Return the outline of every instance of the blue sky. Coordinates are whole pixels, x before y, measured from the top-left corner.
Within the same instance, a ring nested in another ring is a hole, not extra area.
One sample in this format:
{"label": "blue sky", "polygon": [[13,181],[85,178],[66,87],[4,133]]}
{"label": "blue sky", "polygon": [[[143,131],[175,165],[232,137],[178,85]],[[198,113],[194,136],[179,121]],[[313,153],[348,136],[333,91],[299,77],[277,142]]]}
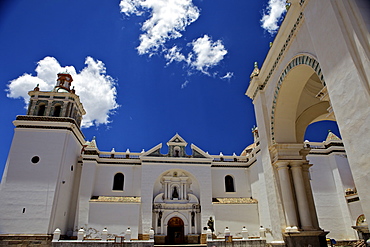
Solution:
{"label": "blue sky", "polygon": [[[95,136],[100,150],[109,151],[113,148],[117,151],[139,152],[143,149],[147,150],[160,143],[165,143],[177,132],[187,141],[212,154],[240,154],[245,147],[254,141],[250,130],[255,124],[255,120],[252,102],[245,94],[254,62],[262,63],[266,55],[284,9],[284,0],[247,1],[243,0],[123,0],[119,1],[75,0],[38,1],[34,0],[14,0],[0,2],[0,81],[1,85],[0,99],[4,107],[0,121],[1,134],[0,165],[0,175],[4,168],[14,129],[12,123],[16,115],[26,114],[27,91],[32,90],[39,82],[41,91],[51,90],[55,83],[57,73],[67,71],[73,75],[75,88],[87,112],[84,122],[83,132],[88,141]],[[310,140],[321,141],[326,137],[327,128],[336,129],[331,123],[330,127],[314,127],[310,129]]]}

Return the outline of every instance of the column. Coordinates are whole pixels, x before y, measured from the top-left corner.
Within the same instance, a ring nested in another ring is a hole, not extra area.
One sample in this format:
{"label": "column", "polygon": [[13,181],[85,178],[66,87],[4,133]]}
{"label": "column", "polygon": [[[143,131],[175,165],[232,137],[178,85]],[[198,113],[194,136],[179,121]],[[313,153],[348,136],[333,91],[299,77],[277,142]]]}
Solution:
{"label": "column", "polygon": [[195,212],[194,225],[193,234],[196,234],[197,232],[197,223],[198,213],[196,210]]}
{"label": "column", "polygon": [[168,198],[167,194],[168,195],[167,187],[167,183],[168,182],[164,181],[164,199],[167,199]]}
{"label": "column", "polygon": [[170,185],[169,181],[166,181],[166,188],[167,190],[166,199],[170,199],[171,197]]}
{"label": "column", "polygon": [[289,227],[291,231],[291,227],[297,227],[298,223],[293,194],[288,168],[288,166],[289,162],[283,161],[277,161],[276,164],[277,169],[279,177],[281,189],[284,208],[284,211],[286,220],[287,228]]}
{"label": "column", "polygon": [[188,234],[192,234],[193,233],[192,230],[192,226],[191,222],[192,218],[191,211],[188,211],[188,223],[189,221],[188,226]]}
{"label": "column", "polygon": [[301,226],[303,230],[313,230],[313,228],[311,216],[306,192],[303,178],[302,167],[303,162],[301,161],[292,161],[291,164],[292,175],[294,183],[295,189],[296,199],[297,197],[298,210],[301,222]]}
{"label": "column", "polygon": [[181,188],[181,193],[182,191],[181,195],[182,193],[181,199],[184,200],[186,199],[185,196],[186,198],[185,193],[184,187],[184,183],[185,182],[181,181],[181,186],[180,184]]}
{"label": "column", "polygon": [[303,178],[305,184],[306,192],[311,214],[312,226],[313,224],[314,229],[319,230],[320,230],[316,209],[312,192],[312,189],[310,181],[309,168],[313,165],[306,162],[302,164],[302,168]]}
{"label": "column", "polygon": [[178,188],[179,197],[177,198],[180,200],[182,200],[183,196],[182,184],[180,182],[180,186]]}

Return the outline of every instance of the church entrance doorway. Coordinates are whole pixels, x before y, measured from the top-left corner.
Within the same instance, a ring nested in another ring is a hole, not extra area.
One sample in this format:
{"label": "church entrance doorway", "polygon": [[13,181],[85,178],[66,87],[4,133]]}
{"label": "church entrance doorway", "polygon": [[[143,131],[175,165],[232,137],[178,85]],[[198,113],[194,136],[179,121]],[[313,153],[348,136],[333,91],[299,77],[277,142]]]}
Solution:
{"label": "church entrance doorway", "polygon": [[168,244],[183,244],[184,242],[184,223],[182,219],[178,217],[172,217],[168,222],[167,232],[167,236]]}

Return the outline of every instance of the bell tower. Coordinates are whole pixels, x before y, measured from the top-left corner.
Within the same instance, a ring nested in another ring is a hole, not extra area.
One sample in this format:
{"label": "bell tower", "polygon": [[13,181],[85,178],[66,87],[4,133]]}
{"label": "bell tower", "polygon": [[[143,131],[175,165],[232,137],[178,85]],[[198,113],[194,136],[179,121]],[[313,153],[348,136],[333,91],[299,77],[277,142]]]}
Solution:
{"label": "bell tower", "polygon": [[29,116],[52,117],[62,117],[71,118],[75,120],[77,125],[81,126],[82,116],[86,113],[79,99],[78,95],[75,94],[74,88],[70,89],[73,80],[71,75],[67,73],[59,73],[56,85],[51,92],[41,91],[38,85],[33,89],[35,90],[29,92],[30,99],[29,106],[27,114]]}
{"label": "bell tower", "polygon": [[52,91],[41,91],[38,85],[28,93],[30,97],[29,106],[26,115],[17,116],[13,124],[15,125],[14,134],[5,169],[0,190],[0,213],[2,217],[0,224],[0,234],[51,234],[57,228],[61,229],[63,235],[72,230],[74,222],[76,207],[74,198],[78,190],[81,167],[78,161],[85,140],[80,128],[82,117],[85,113],[79,97],[71,86],[73,80],[71,75],[67,73],[59,73],[55,87]]}

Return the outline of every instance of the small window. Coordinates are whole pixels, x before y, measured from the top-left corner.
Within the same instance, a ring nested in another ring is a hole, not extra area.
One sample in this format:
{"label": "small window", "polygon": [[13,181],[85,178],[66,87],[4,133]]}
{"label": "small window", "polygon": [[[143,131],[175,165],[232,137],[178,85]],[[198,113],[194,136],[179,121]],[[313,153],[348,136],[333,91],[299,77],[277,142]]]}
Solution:
{"label": "small window", "polygon": [[37,116],[44,116],[45,110],[45,104],[40,104],[42,105],[39,105]]}
{"label": "small window", "polygon": [[116,175],[115,173],[113,184],[113,190],[118,190],[123,191],[124,185],[124,175],[121,173],[117,173]]}
{"label": "small window", "polygon": [[53,116],[55,117],[59,117],[61,112],[61,105],[56,105],[54,108],[54,112]]}
{"label": "small window", "polygon": [[233,177],[230,176],[230,175],[226,175],[228,176],[225,176],[225,186],[226,192],[235,192],[234,184],[234,180]]}

